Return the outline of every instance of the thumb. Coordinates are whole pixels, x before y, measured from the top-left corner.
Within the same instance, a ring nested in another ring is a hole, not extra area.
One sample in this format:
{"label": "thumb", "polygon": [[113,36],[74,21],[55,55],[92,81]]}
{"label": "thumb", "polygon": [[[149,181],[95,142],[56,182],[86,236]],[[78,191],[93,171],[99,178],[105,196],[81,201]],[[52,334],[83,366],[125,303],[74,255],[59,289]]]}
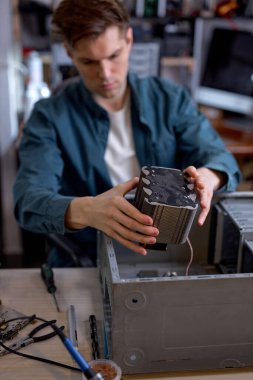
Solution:
{"label": "thumb", "polygon": [[127,193],[136,188],[139,182],[139,178],[137,177],[135,177],[125,182],[120,184],[117,186],[117,190],[119,191],[122,196],[125,196]]}

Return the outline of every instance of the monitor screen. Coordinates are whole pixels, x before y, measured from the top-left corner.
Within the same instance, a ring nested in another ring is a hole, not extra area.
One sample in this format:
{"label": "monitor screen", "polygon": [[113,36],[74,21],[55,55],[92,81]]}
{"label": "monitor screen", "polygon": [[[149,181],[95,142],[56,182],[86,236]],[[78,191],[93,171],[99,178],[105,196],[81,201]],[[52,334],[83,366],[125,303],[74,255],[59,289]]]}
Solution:
{"label": "monitor screen", "polygon": [[216,28],[213,31],[207,58],[206,64],[202,81],[203,86],[220,89],[221,90],[233,92],[248,96],[253,96],[253,34],[248,31],[230,29]]}
{"label": "monitor screen", "polygon": [[232,23],[225,19],[216,18],[210,19],[206,19],[198,18],[195,24],[194,45],[194,52],[195,66],[192,79],[192,93],[196,103],[203,105],[212,107],[246,116],[252,118],[253,112],[253,19],[243,18],[234,19]]}

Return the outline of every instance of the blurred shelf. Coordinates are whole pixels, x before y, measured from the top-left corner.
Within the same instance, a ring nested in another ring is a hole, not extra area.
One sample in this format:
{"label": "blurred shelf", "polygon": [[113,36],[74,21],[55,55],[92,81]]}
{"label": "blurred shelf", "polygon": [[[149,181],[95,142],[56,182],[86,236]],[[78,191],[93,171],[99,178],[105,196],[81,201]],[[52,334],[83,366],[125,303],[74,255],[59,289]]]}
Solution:
{"label": "blurred shelf", "polygon": [[194,69],[195,61],[193,57],[162,57],[160,62],[161,66],[166,67],[184,66],[188,67],[191,71]]}

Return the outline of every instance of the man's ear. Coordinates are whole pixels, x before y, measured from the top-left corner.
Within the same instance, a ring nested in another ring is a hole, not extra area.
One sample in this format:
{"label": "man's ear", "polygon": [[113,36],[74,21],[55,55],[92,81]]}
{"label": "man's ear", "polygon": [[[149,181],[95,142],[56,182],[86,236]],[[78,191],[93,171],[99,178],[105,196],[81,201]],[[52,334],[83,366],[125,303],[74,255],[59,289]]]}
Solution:
{"label": "man's ear", "polygon": [[127,30],[126,34],[126,38],[127,44],[129,44],[131,47],[133,43],[133,30],[130,26]]}

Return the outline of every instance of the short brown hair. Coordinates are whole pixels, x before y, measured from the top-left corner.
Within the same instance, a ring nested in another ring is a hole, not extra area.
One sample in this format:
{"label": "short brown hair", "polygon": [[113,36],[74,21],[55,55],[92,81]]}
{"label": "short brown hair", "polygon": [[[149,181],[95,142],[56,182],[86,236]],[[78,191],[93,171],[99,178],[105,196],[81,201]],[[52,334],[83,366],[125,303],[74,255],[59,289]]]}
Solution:
{"label": "short brown hair", "polygon": [[96,38],[104,32],[109,26],[117,26],[122,30],[127,30],[129,23],[129,15],[127,10],[124,6],[122,1],[118,0],[62,0],[59,5],[55,10],[53,15],[52,22],[53,26],[57,28],[57,34],[72,46],[79,40],[85,37],[92,38]]}

